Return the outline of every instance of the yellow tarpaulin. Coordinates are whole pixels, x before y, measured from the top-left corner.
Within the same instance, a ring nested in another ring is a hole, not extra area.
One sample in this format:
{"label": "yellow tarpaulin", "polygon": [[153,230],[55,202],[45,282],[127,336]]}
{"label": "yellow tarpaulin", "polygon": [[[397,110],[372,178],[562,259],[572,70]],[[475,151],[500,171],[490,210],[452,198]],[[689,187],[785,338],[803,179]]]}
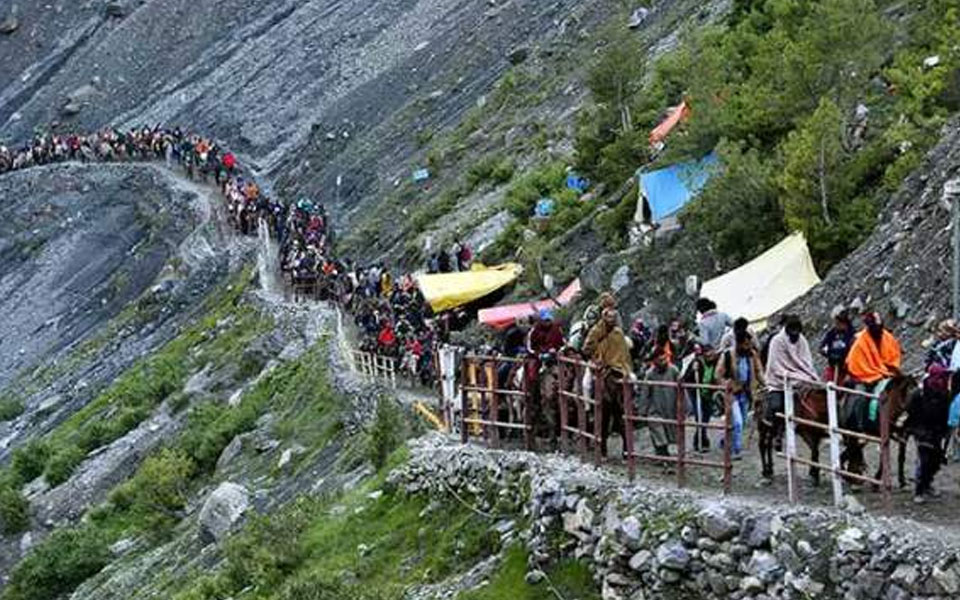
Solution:
{"label": "yellow tarpaulin", "polygon": [[700,295],[715,302],[719,309],[734,318],[744,317],[752,323],[762,324],[768,318],[804,294],[820,282],[814,267],[804,235],[798,231],[745,265],[703,284]]}
{"label": "yellow tarpaulin", "polygon": [[423,274],[416,276],[418,285],[424,297],[436,313],[458,307],[488,295],[514,282],[522,271],[522,267],[514,262],[493,267],[484,267],[476,264],[474,269],[466,272],[435,274]]}

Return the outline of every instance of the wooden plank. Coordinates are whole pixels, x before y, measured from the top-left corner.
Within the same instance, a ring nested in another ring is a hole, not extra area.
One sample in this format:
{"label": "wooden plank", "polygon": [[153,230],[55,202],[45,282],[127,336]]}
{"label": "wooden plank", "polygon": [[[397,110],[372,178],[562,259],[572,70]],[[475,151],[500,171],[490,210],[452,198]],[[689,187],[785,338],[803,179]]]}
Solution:
{"label": "wooden plank", "polygon": [[836,434],[838,422],[837,395],[833,385],[829,384],[827,388],[827,402],[828,414],[830,454],[832,488],[835,506],[840,507],[843,501],[843,494],[842,479],[838,472],[841,466],[840,461],[840,436]]}
{"label": "wooden plank", "polygon": [[786,380],[784,388],[784,397],[785,413],[788,417],[785,423],[786,437],[786,462],[788,486],[788,497],[791,504],[795,503],[797,499],[796,491],[795,470],[794,462],[797,458],[796,437],[796,431],[793,388],[791,380]]}

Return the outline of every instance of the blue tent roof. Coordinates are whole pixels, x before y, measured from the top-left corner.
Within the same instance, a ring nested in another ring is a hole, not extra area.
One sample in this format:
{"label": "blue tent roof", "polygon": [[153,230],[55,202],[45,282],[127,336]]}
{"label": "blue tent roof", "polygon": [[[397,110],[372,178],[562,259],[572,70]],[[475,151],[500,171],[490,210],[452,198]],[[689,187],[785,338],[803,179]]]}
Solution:
{"label": "blue tent roof", "polygon": [[649,203],[653,223],[674,215],[690,201],[706,184],[713,172],[712,166],[718,162],[716,154],[712,152],[700,160],[682,163],[654,171],[637,173],[640,181],[640,191]]}

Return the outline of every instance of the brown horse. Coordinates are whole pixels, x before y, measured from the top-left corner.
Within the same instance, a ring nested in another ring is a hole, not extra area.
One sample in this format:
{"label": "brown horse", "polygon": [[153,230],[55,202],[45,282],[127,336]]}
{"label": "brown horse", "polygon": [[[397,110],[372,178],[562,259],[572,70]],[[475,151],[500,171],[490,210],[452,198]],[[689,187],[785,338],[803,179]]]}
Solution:
{"label": "brown horse", "polygon": [[[906,484],[904,469],[906,449],[906,437],[902,431],[902,419],[906,414],[912,392],[917,388],[917,381],[911,376],[900,375],[893,378],[887,386],[881,400],[889,406],[890,437],[899,441],[898,462],[898,476],[901,487]],[[828,424],[827,391],[821,388],[801,388],[796,390],[795,416],[804,420]],[[783,420],[777,419],[772,426],[758,418],[761,459],[764,477],[769,478],[773,475],[773,442],[783,431]],[[841,468],[860,475],[867,470],[863,450],[863,441],[851,436],[844,436],[844,449],[841,455]],[[820,462],[820,445],[828,433],[821,428],[798,424],[796,431],[810,449],[811,461]],[[849,423],[840,422],[840,427],[855,432],[879,436],[879,422],[869,425],[865,428]],[[816,487],[820,482],[820,468],[811,466],[809,472],[812,482]],[[883,465],[879,465],[875,478],[880,480]]]}

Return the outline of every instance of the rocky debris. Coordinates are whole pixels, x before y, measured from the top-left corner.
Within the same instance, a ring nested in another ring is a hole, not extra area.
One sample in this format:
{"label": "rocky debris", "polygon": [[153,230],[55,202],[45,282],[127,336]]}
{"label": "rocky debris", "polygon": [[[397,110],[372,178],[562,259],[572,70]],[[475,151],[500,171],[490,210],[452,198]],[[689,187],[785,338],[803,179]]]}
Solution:
{"label": "rocky debris", "polygon": [[960,552],[905,525],[893,528],[889,522],[822,509],[746,505],[703,498],[698,495],[632,484],[570,458],[503,452],[461,445],[437,433],[411,442],[411,460],[388,477],[388,484],[411,494],[428,494],[433,498],[450,497],[453,492],[463,501],[496,515],[518,514],[530,517],[530,529],[517,534],[530,551],[531,561],[526,577],[529,584],[540,580],[540,573],[553,561],[568,557],[588,562],[605,599],[659,598],[750,599],[862,598],[897,599],[956,597],[960,590]]}
{"label": "rocky debris", "polygon": [[199,515],[200,534],[201,540],[208,543],[220,541],[246,513],[250,506],[250,494],[246,488],[233,482],[224,482],[212,492],[204,503]]}

